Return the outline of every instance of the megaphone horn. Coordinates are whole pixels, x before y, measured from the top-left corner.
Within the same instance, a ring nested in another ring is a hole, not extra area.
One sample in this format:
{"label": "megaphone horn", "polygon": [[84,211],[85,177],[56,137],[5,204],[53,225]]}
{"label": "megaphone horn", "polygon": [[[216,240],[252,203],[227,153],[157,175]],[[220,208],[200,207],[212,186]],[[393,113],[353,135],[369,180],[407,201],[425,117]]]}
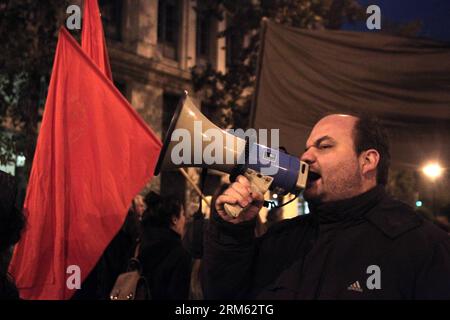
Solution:
{"label": "megaphone horn", "polygon": [[161,170],[171,170],[184,167],[206,167],[227,173],[231,173],[238,162],[245,152],[245,140],[235,136],[221,129],[215,125],[202,114],[190,98],[186,91],[180,100],[170,123],[156,167],[154,174],[158,175]]}
{"label": "megaphone horn", "polygon": [[[266,192],[269,188],[279,194],[297,193],[305,188],[308,172],[308,164],[291,155],[269,147],[243,139],[217,127],[200,112],[185,92],[179,102],[174,115],[170,123],[160,155],[155,170],[155,175],[159,174],[161,170],[171,170],[186,167],[202,167],[221,171],[236,176],[241,173],[248,178],[255,191]],[[242,211],[242,207],[236,206],[225,206],[227,213],[235,217]]]}

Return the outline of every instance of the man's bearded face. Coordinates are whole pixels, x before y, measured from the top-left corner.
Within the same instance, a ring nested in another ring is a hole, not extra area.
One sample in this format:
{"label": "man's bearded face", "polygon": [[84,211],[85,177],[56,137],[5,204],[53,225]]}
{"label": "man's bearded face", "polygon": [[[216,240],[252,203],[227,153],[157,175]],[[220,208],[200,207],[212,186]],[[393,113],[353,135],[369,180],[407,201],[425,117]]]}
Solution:
{"label": "man's bearded face", "polygon": [[313,129],[306,143],[306,150],[301,159],[309,164],[310,170],[307,186],[304,193],[305,200],[318,203],[334,201],[350,198],[362,193],[362,176],[358,158],[355,152],[354,147],[353,129],[356,122],[357,118],[351,116],[337,115],[332,115],[324,118],[317,123]]}

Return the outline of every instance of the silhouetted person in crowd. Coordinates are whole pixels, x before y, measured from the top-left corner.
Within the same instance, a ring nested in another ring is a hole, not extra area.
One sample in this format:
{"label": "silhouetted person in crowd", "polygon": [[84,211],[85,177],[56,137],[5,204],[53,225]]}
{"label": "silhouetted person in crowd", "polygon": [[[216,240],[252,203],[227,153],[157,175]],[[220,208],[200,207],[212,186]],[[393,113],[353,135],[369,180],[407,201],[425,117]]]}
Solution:
{"label": "silhouetted person in crowd", "polygon": [[0,172],[0,299],[19,299],[19,294],[12,278],[8,273],[8,267],[12,254],[13,246],[19,241],[21,233],[25,224],[25,219],[21,211],[16,208],[16,201],[17,187],[14,177],[1,171]]}
{"label": "silhouetted person in crowd", "polygon": [[186,220],[182,203],[178,200],[171,197],[161,197],[151,191],[145,198],[147,208],[143,217],[143,231],[141,247],[139,259],[141,263],[143,271],[143,275],[148,282],[152,299],[157,300],[183,300],[188,299],[189,291],[191,268],[191,258],[189,254],[182,244],[182,238],[185,232],[185,224]]}

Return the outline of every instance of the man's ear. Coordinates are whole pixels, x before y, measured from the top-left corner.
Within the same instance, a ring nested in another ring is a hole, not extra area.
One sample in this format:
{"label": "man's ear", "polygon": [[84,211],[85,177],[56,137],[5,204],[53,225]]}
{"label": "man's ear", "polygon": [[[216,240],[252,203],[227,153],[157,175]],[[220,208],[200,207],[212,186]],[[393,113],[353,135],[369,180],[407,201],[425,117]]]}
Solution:
{"label": "man's ear", "polygon": [[380,158],[379,152],[377,150],[373,149],[368,149],[370,150],[363,151],[360,156],[360,160],[361,170],[362,174],[365,175],[372,173],[370,172],[376,173],[376,171]]}

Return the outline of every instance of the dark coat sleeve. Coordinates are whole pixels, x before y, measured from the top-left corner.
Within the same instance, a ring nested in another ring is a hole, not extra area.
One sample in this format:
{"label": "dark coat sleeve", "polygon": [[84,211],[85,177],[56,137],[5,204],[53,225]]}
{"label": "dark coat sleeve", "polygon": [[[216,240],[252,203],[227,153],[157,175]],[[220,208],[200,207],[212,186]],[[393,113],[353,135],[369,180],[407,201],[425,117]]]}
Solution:
{"label": "dark coat sleeve", "polygon": [[256,251],[256,240],[254,235],[255,221],[244,222],[236,225],[224,221],[218,216],[215,213],[211,218],[208,228],[206,230],[206,235],[204,243],[204,252],[202,266],[202,282],[205,299],[233,299],[248,298],[248,293],[251,285],[252,273],[252,265]]}

